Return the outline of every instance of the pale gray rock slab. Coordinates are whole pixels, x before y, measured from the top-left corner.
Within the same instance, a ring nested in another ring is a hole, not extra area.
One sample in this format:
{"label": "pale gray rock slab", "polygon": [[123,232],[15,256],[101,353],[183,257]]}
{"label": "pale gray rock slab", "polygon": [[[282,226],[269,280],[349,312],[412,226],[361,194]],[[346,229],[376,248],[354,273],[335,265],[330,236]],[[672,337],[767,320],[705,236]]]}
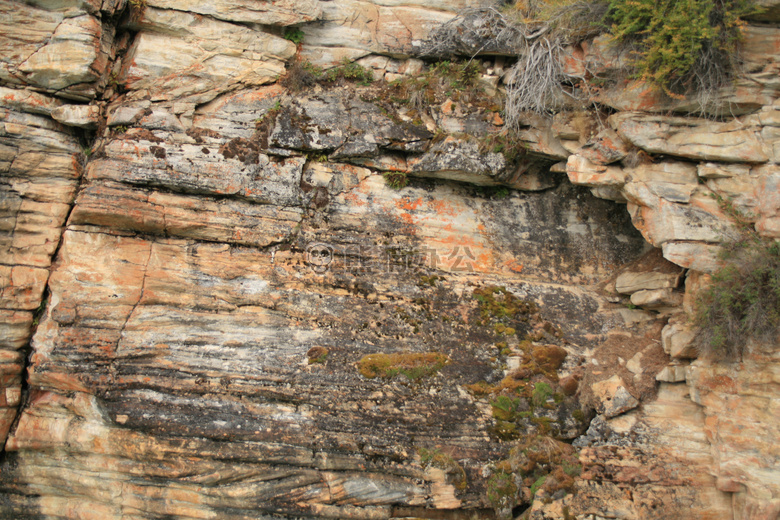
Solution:
{"label": "pale gray rock slab", "polygon": [[93,129],[97,127],[101,117],[100,108],[95,105],[63,105],[52,109],[51,114],[52,118],[60,122],[65,125],[88,129]]}
{"label": "pale gray rock slab", "polygon": [[319,0],[274,0],[259,2],[251,0],[212,0],[208,2],[185,0],[147,0],[148,5],[156,8],[174,10],[205,15],[218,19],[227,21],[265,25],[290,26],[314,21],[320,18],[322,9]]}
{"label": "pale gray rock slab", "polygon": [[707,161],[761,163],[769,160],[767,147],[754,128],[739,121],[724,123],[688,118],[645,115],[638,113],[625,112],[610,116],[610,123],[620,136],[643,150],[654,153]]}

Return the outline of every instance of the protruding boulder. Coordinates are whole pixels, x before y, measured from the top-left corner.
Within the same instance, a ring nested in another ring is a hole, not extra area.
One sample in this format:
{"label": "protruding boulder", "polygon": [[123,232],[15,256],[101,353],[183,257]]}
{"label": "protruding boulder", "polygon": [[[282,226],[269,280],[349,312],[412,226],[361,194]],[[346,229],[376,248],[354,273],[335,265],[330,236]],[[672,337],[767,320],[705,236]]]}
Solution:
{"label": "protruding boulder", "polygon": [[650,153],[662,154],[698,160],[731,162],[762,163],[769,160],[769,149],[754,127],[748,126],[738,120],[728,123],[724,123],[688,118],[659,116],[628,112],[624,112],[610,116],[610,123],[621,137],[636,146]]}
{"label": "protruding boulder", "polygon": [[634,408],[639,405],[639,401],[628,392],[623,381],[619,376],[615,375],[609,379],[592,384],[592,389],[594,396],[597,400],[597,411],[601,414],[608,418],[616,416]]}
{"label": "protruding boulder", "polygon": [[695,346],[694,342],[697,332],[696,328],[686,323],[686,318],[682,317],[671,320],[663,329],[661,336],[663,348],[672,358],[694,358],[698,356],[698,352]]}
{"label": "protruding boulder", "polygon": [[51,115],[54,119],[68,126],[73,126],[88,129],[93,129],[97,127],[100,120],[100,107],[93,105],[62,105],[52,110]]}

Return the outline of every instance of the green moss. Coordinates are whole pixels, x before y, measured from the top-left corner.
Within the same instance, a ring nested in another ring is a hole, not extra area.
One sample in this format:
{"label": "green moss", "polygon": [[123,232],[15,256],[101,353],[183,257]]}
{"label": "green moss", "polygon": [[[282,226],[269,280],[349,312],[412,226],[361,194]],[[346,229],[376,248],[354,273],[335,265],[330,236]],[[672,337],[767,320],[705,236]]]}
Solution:
{"label": "green moss", "polygon": [[493,412],[493,417],[500,420],[509,421],[514,419],[517,408],[520,402],[520,398],[514,398],[504,395],[499,395],[495,400],[490,402]]}
{"label": "green moss", "polygon": [[487,500],[495,510],[504,510],[513,508],[517,502],[517,497],[518,489],[511,474],[503,471],[498,471],[492,475],[488,481],[486,494]]}
{"label": "green moss", "polygon": [[473,290],[472,296],[479,302],[480,314],[484,320],[507,318],[516,318],[521,315],[528,315],[538,312],[538,307],[535,303],[525,300],[520,299],[515,296],[504,287],[494,286],[488,286]]}
{"label": "green moss", "polygon": [[374,378],[378,377],[390,379],[402,374],[408,379],[413,381],[425,377],[432,376],[449,363],[449,359],[445,354],[430,352],[425,353],[371,354],[363,357],[358,363],[358,367],[360,374],[367,378]]}
{"label": "green moss", "polygon": [[539,382],[534,385],[534,389],[532,395],[532,403],[536,406],[544,406],[546,403],[548,398],[553,395],[553,391],[549,384],[543,382]]}
{"label": "green moss", "polygon": [[308,364],[320,364],[324,363],[327,359],[329,354],[329,350],[327,348],[319,346],[312,347],[307,353]]}

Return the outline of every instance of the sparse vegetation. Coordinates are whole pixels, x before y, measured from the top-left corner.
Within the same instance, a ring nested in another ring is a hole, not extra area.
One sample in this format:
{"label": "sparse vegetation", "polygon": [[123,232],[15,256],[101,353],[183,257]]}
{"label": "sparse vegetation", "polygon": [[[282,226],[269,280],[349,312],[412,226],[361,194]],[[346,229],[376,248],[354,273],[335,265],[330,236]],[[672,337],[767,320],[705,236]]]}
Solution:
{"label": "sparse vegetation", "polygon": [[633,48],[637,76],[658,86],[674,98],[690,93],[697,93],[701,102],[706,103],[715,90],[727,84],[738,65],[737,46],[741,36],[742,23],[740,17],[753,11],[748,0],[610,0],[607,20],[610,24],[610,30],[615,40]]}
{"label": "sparse vegetation", "polygon": [[324,85],[331,85],[342,82],[353,82],[362,85],[369,85],[373,80],[373,72],[345,58],[338,66],[325,70],[305,60],[298,60],[289,65],[287,72],[280,80],[281,85],[292,92],[299,92],[319,84]]}
{"label": "sparse vegetation", "polygon": [[570,445],[545,435],[533,435],[527,437],[518,443],[510,452],[510,456],[503,464],[506,470],[522,477],[522,487],[526,489],[531,502],[538,490],[543,490],[548,497],[562,490],[572,492],[574,485],[574,478],[580,474],[581,470],[576,449]]}
{"label": "sparse vegetation", "polygon": [[335,83],[343,80],[357,83],[361,85],[369,85],[373,80],[373,72],[357,63],[345,58],[338,66],[327,70],[323,75],[321,81],[324,83]]}
{"label": "sparse vegetation", "polygon": [[423,466],[432,466],[441,469],[448,475],[448,479],[454,486],[458,490],[465,490],[468,486],[468,482],[466,473],[462,466],[449,455],[436,448],[430,449],[422,448],[418,448],[418,453],[421,458],[421,462]]}
{"label": "sparse vegetation", "polygon": [[492,320],[500,320],[506,318],[516,318],[529,315],[538,312],[538,306],[533,302],[520,299],[515,296],[504,287],[494,286],[488,286],[473,290],[473,296],[479,303],[479,309],[483,324],[486,324]]}
{"label": "sparse vegetation", "polygon": [[559,110],[569,100],[589,101],[591,83],[604,78],[565,76],[562,59],[564,48],[601,32],[610,31],[615,41],[630,50],[634,57],[635,76],[655,85],[672,97],[694,94],[703,112],[717,89],[728,84],[739,63],[738,52],[742,24],[740,17],[755,10],[748,0],[525,0],[512,2],[502,7],[482,7],[467,10],[437,30],[425,50],[428,55],[446,58],[496,53],[513,54],[518,58],[506,77],[505,121],[510,130],[520,129],[524,111],[546,112]]}
{"label": "sparse vegetation", "polygon": [[700,328],[698,339],[699,348],[702,353],[718,358],[736,359],[741,357],[746,343],[752,339],[775,342],[780,332],[780,242],[773,239],[761,237],[752,232],[741,240],[724,245],[722,258],[726,264],[712,276],[712,283],[698,295],[695,322]]}
{"label": "sparse vegetation", "polygon": [[384,178],[387,185],[391,188],[395,190],[400,190],[408,185],[409,181],[407,174],[402,172],[393,172],[389,171],[383,173]]}
{"label": "sparse vegetation", "polygon": [[487,501],[496,512],[499,518],[511,518],[511,511],[518,501],[518,489],[512,474],[502,471],[497,471],[488,480],[486,493]]}
{"label": "sparse vegetation", "polygon": [[387,354],[379,353],[366,355],[358,362],[359,373],[367,378],[379,378],[391,379],[399,375],[404,375],[408,380],[413,381],[432,376],[449,363],[449,358],[444,354],[432,352],[426,353],[405,353]]}
{"label": "sparse vegetation", "polygon": [[304,39],[305,35],[303,31],[299,28],[295,27],[289,27],[285,29],[284,38],[298,45],[302,43]]}
{"label": "sparse vegetation", "polygon": [[426,113],[431,105],[440,104],[447,100],[470,102],[484,104],[486,100],[483,89],[479,85],[478,81],[481,71],[479,63],[475,61],[444,60],[432,64],[419,75],[406,77],[392,82],[386,87],[383,97],[399,105],[403,105],[420,114]]}

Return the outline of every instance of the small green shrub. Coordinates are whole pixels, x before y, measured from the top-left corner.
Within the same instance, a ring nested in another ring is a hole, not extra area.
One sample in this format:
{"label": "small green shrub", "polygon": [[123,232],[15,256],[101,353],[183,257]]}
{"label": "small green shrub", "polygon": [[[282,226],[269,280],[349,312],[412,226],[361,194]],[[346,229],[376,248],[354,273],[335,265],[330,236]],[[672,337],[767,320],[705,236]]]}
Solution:
{"label": "small green shrub", "polygon": [[402,172],[384,172],[383,175],[386,183],[391,189],[399,190],[407,186],[409,182],[408,178],[406,174]]}
{"label": "small green shrub", "polygon": [[303,42],[305,35],[303,31],[299,28],[287,28],[284,33],[284,38],[296,44],[297,45]]}
{"label": "small green shrub", "polygon": [[321,80],[326,83],[334,83],[340,80],[355,82],[361,85],[368,85],[373,82],[373,72],[357,63],[345,58],[339,66],[327,70]]}
{"label": "small green shrub", "polygon": [[699,348],[702,353],[720,358],[736,359],[741,356],[745,344],[752,338],[764,341],[776,341],[780,326],[780,242],[773,239],[760,237],[753,233],[739,241],[724,246],[723,258],[725,265],[713,275],[711,285],[700,292],[697,299],[695,321],[700,328],[698,339]]}
{"label": "small green shrub", "polygon": [[607,18],[611,26],[610,30],[615,40],[626,44],[635,50],[635,64],[638,76],[662,88],[668,94],[678,98],[681,94],[711,90],[724,86],[737,64],[737,47],[741,34],[741,23],[739,18],[753,10],[748,0],[609,0],[609,10]]}

